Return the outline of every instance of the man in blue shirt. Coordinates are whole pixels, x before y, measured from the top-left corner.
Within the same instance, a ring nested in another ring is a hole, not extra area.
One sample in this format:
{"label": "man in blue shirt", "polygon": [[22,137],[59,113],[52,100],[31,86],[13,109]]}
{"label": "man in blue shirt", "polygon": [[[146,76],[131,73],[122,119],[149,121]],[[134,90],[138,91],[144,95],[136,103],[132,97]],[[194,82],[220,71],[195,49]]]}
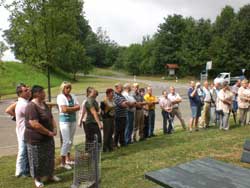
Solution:
{"label": "man in blue shirt", "polygon": [[191,87],[188,90],[188,95],[190,103],[191,110],[192,114],[192,116],[190,120],[189,131],[192,132],[193,126],[194,123],[195,129],[197,132],[198,130],[198,122],[199,118],[201,115],[201,100],[199,96],[198,91],[200,88],[200,84],[198,81],[195,85],[195,82],[193,81],[190,82]]}

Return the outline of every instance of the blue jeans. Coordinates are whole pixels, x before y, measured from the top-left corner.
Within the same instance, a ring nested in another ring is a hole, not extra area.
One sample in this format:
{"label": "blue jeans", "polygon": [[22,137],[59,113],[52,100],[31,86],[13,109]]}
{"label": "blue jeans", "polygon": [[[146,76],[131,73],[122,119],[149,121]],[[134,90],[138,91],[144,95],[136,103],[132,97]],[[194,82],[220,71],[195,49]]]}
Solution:
{"label": "blue jeans", "polygon": [[19,140],[18,143],[18,151],[16,163],[16,169],[15,176],[28,175],[30,174],[29,169],[28,154],[27,150],[27,146],[24,140]]}
{"label": "blue jeans", "polygon": [[134,114],[135,112],[128,111],[127,113],[126,122],[125,136],[125,140],[126,144],[128,144],[132,142],[132,135],[134,127]]}
{"label": "blue jeans", "polygon": [[154,130],[155,118],[155,110],[149,110],[149,116],[148,123],[149,127],[148,132],[149,130],[148,135],[149,137],[153,135],[154,134]]}
{"label": "blue jeans", "polygon": [[[166,134],[170,134],[172,132],[173,126],[173,121],[171,120],[173,120],[170,113],[166,112],[167,111],[162,111],[163,123],[163,133]],[[168,123],[168,127],[167,125]]]}

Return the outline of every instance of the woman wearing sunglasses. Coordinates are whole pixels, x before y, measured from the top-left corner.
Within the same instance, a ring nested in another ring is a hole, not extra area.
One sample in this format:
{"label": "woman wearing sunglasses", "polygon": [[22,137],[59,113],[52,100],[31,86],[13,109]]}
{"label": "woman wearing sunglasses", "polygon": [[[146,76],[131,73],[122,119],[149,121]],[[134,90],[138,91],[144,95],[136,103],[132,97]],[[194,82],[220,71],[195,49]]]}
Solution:
{"label": "woman wearing sunglasses", "polygon": [[75,133],[76,127],[76,113],[80,108],[80,106],[76,98],[71,92],[72,87],[71,83],[67,82],[63,82],[61,85],[61,92],[62,93],[57,96],[57,102],[59,109],[59,124],[62,137],[61,158],[61,167],[62,167],[68,170],[73,169],[71,168],[73,167],[69,166],[74,164],[74,160],[73,162],[70,157],[70,152],[73,142],[73,138]]}

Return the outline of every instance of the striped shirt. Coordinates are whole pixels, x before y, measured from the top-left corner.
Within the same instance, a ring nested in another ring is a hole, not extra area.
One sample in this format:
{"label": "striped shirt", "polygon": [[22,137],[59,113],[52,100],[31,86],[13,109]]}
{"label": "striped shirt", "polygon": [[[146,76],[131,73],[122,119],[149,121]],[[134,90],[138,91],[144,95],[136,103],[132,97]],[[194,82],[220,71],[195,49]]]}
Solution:
{"label": "striped shirt", "polygon": [[127,108],[125,107],[123,107],[121,106],[124,101],[126,101],[126,99],[122,94],[118,93],[115,92],[114,96],[115,110],[115,116],[118,117],[126,117],[127,112]]}

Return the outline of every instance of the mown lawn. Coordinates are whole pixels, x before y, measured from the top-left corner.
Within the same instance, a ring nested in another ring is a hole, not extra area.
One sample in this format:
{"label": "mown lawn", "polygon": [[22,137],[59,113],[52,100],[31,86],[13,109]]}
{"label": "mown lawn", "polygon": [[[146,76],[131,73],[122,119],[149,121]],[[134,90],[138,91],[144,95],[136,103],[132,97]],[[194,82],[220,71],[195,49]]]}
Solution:
{"label": "mown lawn", "polygon": [[[25,83],[29,85],[38,84],[43,86],[47,86],[47,74],[26,64],[14,62],[5,62],[4,64],[4,68],[5,69],[0,72],[0,83],[2,87],[0,91],[0,95],[4,95],[11,94],[15,93],[15,88],[17,84],[22,83],[20,82]],[[51,76],[51,87],[56,86],[60,84],[63,80],[71,78],[70,77],[70,76],[65,74],[65,73],[59,71],[56,73],[52,73]]]}
{"label": "mown lawn", "polygon": [[[128,147],[117,150],[111,153],[102,153],[102,159],[101,163],[102,167],[101,174],[102,180],[101,188],[147,188],[154,187],[154,184],[145,179],[144,175],[146,172],[168,167],[174,166],[178,164],[188,162],[188,161],[208,156],[219,160],[250,168],[250,165],[242,163],[240,161],[244,140],[249,137],[250,130],[250,126],[245,127],[234,127],[229,131],[221,131],[216,128],[211,128],[197,132],[189,133],[178,129],[174,134],[165,136],[160,132],[158,132],[158,136],[145,141],[133,144]],[[15,167],[15,156],[6,157],[0,158],[0,187],[7,188],[24,188],[22,187],[29,188],[34,187],[33,182],[31,178],[16,178],[13,176]],[[56,174],[64,180],[62,182],[58,183],[47,184],[46,187],[51,188],[67,188],[72,184],[73,171],[65,171],[61,169],[57,169]]]}

